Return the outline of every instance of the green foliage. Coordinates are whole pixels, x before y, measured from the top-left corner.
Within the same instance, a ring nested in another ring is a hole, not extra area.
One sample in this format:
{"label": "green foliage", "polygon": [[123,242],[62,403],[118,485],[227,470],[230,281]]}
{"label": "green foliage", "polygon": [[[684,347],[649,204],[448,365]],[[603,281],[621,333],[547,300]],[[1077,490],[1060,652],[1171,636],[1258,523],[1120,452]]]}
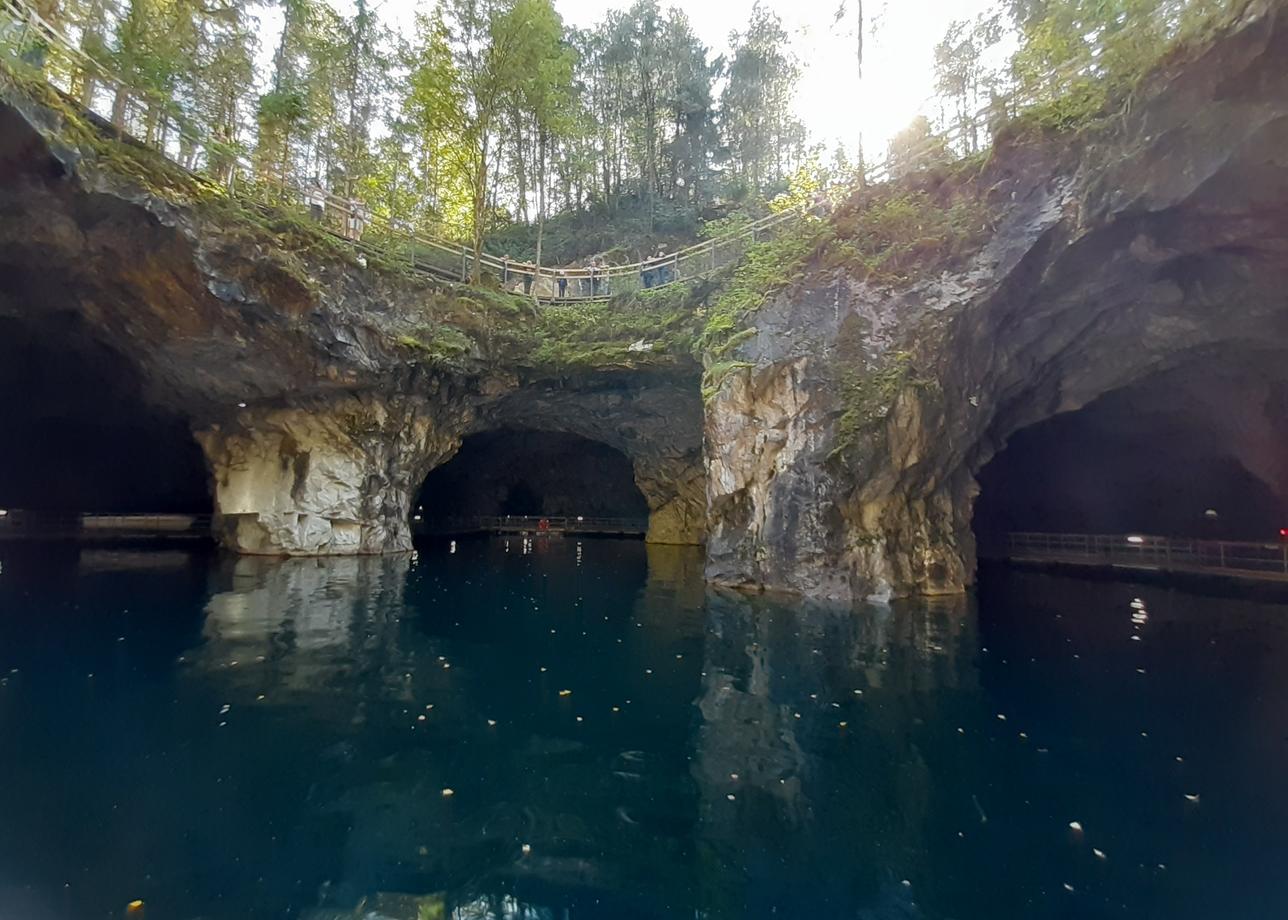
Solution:
{"label": "green foliage", "polygon": [[775,294],[800,278],[809,260],[829,233],[825,225],[816,219],[807,217],[784,229],[777,238],[749,245],[743,259],[735,267],[709,311],[697,346],[705,354],[715,357],[726,355],[742,338],[736,338],[743,323]]}
{"label": "green foliage", "polygon": [[870,282],[887,285],[903,283],[950,266],[977,249],[992,229],[992,218],[973,185],[967,184],[954,188],[942,188],[933,192],[922,189],[892,186],[854,197],[833,219],[833,237],[827,242],[822,259],[825,265],[843,266],[853,273],[857,270]]}
{"label": "green foliage", "polygon": [[791,112],[790,102],[801,73],[800,63],[787,49],[788,37],[778,16],[757,2],[754,6],[746,29],[731,36],[733,50],[721,99],[726,138],[734,172],[756,192],[767,197],[771,187],[787,178],[797,165],[804,160],[804,128]]}
{"label": "green foliage", "polygon": [[401,335],[396,340],[399,345],[425,359],[431,366],[446,367],[457,366],[475,350],[475,341],[461,329],[449,325],[437,324],[420,328],[411,333]]}
{"label": "green foliage", "polygon": [[610,367],[633,367],[670,362],[687,355],[692,345],[695,324],[693,311],[676,302],[674,294],[664,298],[643,296],[617,302],[570,305],[544,310],[531,329],[532,347],[527,357],[534,366],[563,372]]}
{"label": "green foliage", "polygon": [[749,362],[734,360],[727,360],[713,363],[705,369],[702,380],[701,389],[703,401],[708,402],[718,394],[727,378],[736,371],[755,366]]}
{"label": "green foliage", "polygon": [[874,368],[846,366],[840,377],[842,413],[837,425],[833,457],[842,457],[857,445],[862,437],[877,422],[885,418],[899,393],[913,377],[913,358],[908,352],[895,352],[885,363]]}
{"label": "green foliage", "polygon": [[[698,212],[689,204],[670,201],[650,203],[646,200],[632,197],[622,200],[613,208],[598,202],[583,209],[562,212],[545,221],[543,241],[543,260],[544,264],[571,265],[596,254],[607,253],[609,263],[635,262],[651,257],[660,246],[668,252],[692,242],[698,233]],[[538,228],[533,224],[512,223],[488,235],[489,250],[522,261],[535,260]]]}

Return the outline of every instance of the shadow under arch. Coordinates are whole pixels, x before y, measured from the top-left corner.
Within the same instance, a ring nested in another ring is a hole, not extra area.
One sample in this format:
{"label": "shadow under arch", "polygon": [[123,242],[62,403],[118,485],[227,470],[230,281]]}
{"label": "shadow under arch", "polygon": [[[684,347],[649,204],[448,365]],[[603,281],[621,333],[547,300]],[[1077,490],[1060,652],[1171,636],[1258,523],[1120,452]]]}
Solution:
{"label": "shadow under arch", "polygon": [[650,515],[648,502],[637,484],[632,462],[624,453],[607,444],[571,433],[513,427],[503,427],[468,436],[452,459],[431,471],[422,485],[414,506],[428,524],[436,519],[510,515],[531,516],[576,516],[645,519]]}
{"label": "shadow under arch", "polygon": [[1275,539],[1288,511],[1288,460],[1277,447],[1288,435],[1288,377],[1276,361],[1242,352],[1205,356],[1108,392],[1076,410],[1052,415],[1015,431],[976,475],[980,490],[971,519],[981,557],[1003,554],[1007,533],[1024,531],[1083,533],[1143,533],[1169,536],[1258,541]]}
{"label": "shadow under arch", "polygon": [[144,387],[135,367],[106,347],[91,342],[73,316],[65,316],[39,330],[17,320],[0,317],[0,393],[5,394],[3,448],[0,452],[0,507],[50,512],[207,513],[212,510],[210,479],[202,453],[185,419],[150,407],[143,396]]}

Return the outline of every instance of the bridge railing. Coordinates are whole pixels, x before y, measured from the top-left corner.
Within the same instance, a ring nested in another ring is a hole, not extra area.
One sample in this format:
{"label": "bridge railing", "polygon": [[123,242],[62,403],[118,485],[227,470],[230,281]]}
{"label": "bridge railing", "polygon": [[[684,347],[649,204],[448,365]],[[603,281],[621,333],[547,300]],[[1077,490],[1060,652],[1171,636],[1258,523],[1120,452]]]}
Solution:
{"label": "bridge railing", "polygon": [[413,528],[417,533],[429,535],[447,535],[477,533],[561,533],[641,535],[648,531],[648,518],[591,516],[539,516],[481,515],[413,519]]}
{"label": "bridge railing", "polygon": [[1007,554],[1010,559],[1156,569],[1164,571],[1189,571],[1221,573],[1288,580],[1288,542],[1266,542],[1228,541],[1167,537],[1139,534],[1087,534],[1022,532],[1009,534],[1007,542]]}
{"label": "bridge railing", "polygon": [[[0,57],[36,73],[112,129],[138,143],[159,151],[183,169],[199,173],[255,206],[287,207],[316,219],[324,229],[386,259],[403,262],[413,270],[458,282],[485,277],[507,290],[551,303],[604,300],[612,296],[702,278],[741,259],[749,245],[782,232],[805,214],[822,209],[830,195],[824,192],[814,202],[774,213],[721,236],[656,258],[611,266],[554,268],[480,253],[458,242],[429,238],[411,229],[406,222],[376,214],[356,199],[345,198],[281,172],[271,174],[245,156],[237,138],[257,136],[259,126],[243,123],[227,126],[223,136],[205,136],[196,126],[201,122],[176,99],[130,83],[84,51],[66,32],[51,23],[25,0],[0,0]],[[1072,80],[1095,78],[1094,65],[1079,64],[1051,71],[1045,88],[1026,94],[1016,92],[997,97],[946,131],[934,132],[914,148],[866,164],[856,181],[861,186],[887,182],[928,154],[943,150],[955,157],[987,148],[997,122],[1012,118],[1028,107],[1048,101]],[[1177,16],[1173,4],[1163,4],[1156,15]],[[833,189],[830,194],[845,194],[850,189]],[[921,110],[931,112],[933,100]]]}
{"label": "bridge railing", "polygon": [[6,509],[0,512],[0,537],[42,539],[106,539],[132,537],[209,537],[212,531],[212,516],[208,514],[159,513],[145,514],[126,514],[37,511],[18,509]]}
{"label": "bridge railing", "polygon": [[[408,265],[411,269],[455,281],[470,281],[477,274],[515,293],[528,293],[547,302],[592,301],[702,277],[741,258],[748,244],[771,237],[781,228],[797,220],[804,209],[794,208],[767,215],[718,238],[653,258],[625,264],[555,268],[479,252],[461,243],[427,237],[394,220],[375,214],[361,202],[280,173],[268,175],[240,151],[234,138],[208,138],[194,128],[195,122],[175,100],[128,83],[85,52],[65,32],[49,22],[25,0],[0,0],[0,55],[16,66],[35,73],[98,120],[100,127],[161,153],[179,167],[221,185],[230,193],[261,209],[288,208],[300,216],[318,221],[319,227],[364,249]],[[232,134],[254,136],[257,126],[241,123]]]}

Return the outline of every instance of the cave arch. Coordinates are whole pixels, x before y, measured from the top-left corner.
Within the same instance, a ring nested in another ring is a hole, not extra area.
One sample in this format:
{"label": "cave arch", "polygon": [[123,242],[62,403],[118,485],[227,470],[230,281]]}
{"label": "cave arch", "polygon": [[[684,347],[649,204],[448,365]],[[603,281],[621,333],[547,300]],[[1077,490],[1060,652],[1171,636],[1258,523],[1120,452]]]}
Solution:
{"label": "cave arch", "polygon": [[1078,410],[1058,414],[1012,433],[1005,445],[975,475],[980,490],[973,507],[973,530],[981,557],[1002,555],[1008,532],[1143,533],[1169,536],[1256,541],[1274,539],[1288,517],[1288,456],[1277,446],[1288,442],[1288,385],[1277,362],[1260,364],[1247,354],[1191,362],[1102,395]]}
{"label": "cave arch", "polygon": [[137,370],[125,359],[86,337],[72,314],[66,314],[39,330],[15,319],[0,317],[0,398],[4,398],[4,449],[0,451],[0,508],[19,508],[36,512],[207,513],[212,510],[210,479],[202,453],[185,419],[147,404]]}
{"label": "cave arch", "polygon": [[503,427],[469,435],[452,458],[429,472],[420,488],[415,504],[417,514],[430,524],[437,520],[506,515],[537,516],[575,516],[647,519],[650,510],[648,501],[636,482],[634,464],[622,451],[602,442],[567,432],[511,427]]}

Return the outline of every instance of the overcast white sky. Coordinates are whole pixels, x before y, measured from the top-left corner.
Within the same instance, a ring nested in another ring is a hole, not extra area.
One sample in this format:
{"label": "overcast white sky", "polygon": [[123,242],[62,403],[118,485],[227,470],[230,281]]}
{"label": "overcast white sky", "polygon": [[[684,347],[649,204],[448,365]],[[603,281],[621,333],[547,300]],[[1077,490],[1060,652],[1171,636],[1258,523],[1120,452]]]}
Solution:
{"label": "overcast white sky", "polygon": [[[883,153],[886,141],[925,108],[932,91],[931,65],[933,50],[951,20],[971,18],[996,4],[996,0],[866,0],[868,19],[863,80],[858,79],[853,9],[843,24],[834,23],[839,0],[761,0],[781,17],[804,68],[796,108],[815,140],[825,143],[829,151],[839,142],[854,152],[861,138],[871,157]],[[714,56],[727,51],[730,31],[744,27],[755,0],[663,0],[663,5],[682,8]],[[632,0],[554,0],[567,24],[586,28],[603,18],[607,10],[629,8]],[[394,27],[409,35],[417,10],[427,7],[430,0],[375,0],[379,15]],[[262,55],[267,62],[280,30],[280,17],[269,12],[262,17]],[[352,0],[330,0],[338,9],[351,10]]]}

